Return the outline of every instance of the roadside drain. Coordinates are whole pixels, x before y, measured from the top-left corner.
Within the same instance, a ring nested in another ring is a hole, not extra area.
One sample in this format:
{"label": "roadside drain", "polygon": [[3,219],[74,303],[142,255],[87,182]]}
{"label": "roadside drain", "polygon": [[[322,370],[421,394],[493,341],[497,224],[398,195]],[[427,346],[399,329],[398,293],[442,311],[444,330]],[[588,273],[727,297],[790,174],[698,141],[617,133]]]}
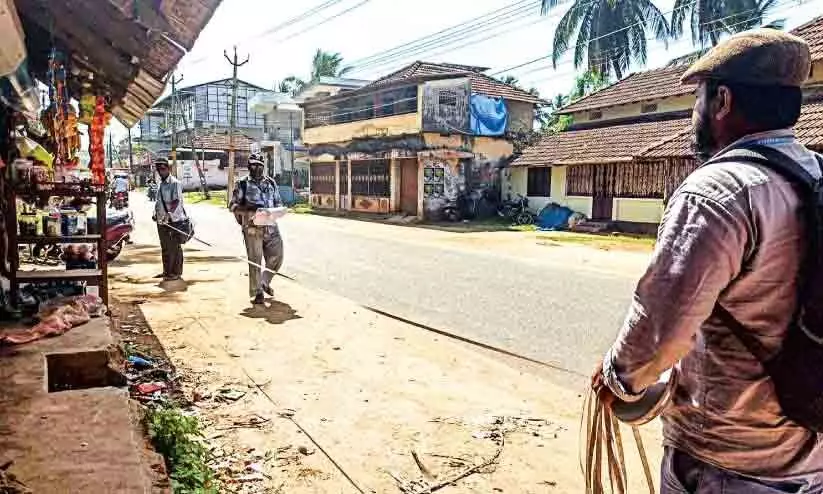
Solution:
{"label": "roadside drain", "polygon": [[48,393],[102,387],[121,387],[127,384],[124,376],[109,367],[110,355],[106,350],[81,352],[46,354],[46,364]]}

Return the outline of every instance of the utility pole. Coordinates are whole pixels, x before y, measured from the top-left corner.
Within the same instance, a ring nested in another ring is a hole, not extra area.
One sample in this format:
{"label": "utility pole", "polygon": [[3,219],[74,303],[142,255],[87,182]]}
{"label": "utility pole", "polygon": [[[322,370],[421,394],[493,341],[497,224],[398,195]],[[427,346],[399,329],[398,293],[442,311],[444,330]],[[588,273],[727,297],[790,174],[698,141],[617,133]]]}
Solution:
{"label": "utility pole", "polygon": [[295,178],[294,180],[295,166],[295,154],[294,133],[293,112],[289,110],[289,119],[290,141],[290,178],[292,193],[292,201],[296,203]]}
{"label": "utility pole", "polygon": [[[201,188],[201,192],[206,199],[210,197],[205,174],[198,158],[195,141],[196,135],[196,129],[189,126],[188,118],[186,114],[187,113],[184,109],[181,113],[183,121],[184,127],[187,133],[195,166],[199,177]],[[187,94],[191,94],[193,98],[194,117],[195,121],[191,125],[194,126],[196,121],[197,101],[196,90],[192,92],[184,92]]]}
{"label": "utility pole", "polygon": [[130,174],[134,174],[133,152],[132,151],[132,140],[131,129],[129,126],[128,131],[128,144],[129,164],[129,168]]}
{"label": "utility pole", "polygon": [[113,168],[113,155],[112,138],[112,134],[113,133],[109,132],[108,146],[109,168]]}
{"label": "utility pole", "polygon": [[177,176],[177,98],[176,84],[182,81],[182,75],[178,80],[173,73],[171,78],[172,94],[171,96],[172,100],[172,133],[171,137],[172,149],[172,175]]}
{"label": "utility pole", "polygon": [[227,206],[231,199],[235,181],[235,157],[234,136],[236,121],[236,109],[238,82],[237,76],[238,68],[249,62],[248,55],[243,62],[238,63],[237,49],[235,45],[234,50],[233,59],[229,57],[227,52],[224,50],[224,56],[228,62],[232,65],[233,70],[232,85],[232,93],[230,113],[229,148],[229,167],[227,185]]}

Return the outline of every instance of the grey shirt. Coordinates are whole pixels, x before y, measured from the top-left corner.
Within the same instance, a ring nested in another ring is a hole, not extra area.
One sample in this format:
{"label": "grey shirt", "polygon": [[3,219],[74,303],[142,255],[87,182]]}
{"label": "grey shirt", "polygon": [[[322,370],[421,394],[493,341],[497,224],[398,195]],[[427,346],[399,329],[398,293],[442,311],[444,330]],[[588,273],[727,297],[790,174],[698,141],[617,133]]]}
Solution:
{"label": "grey shirt", "polygon": [[[186,216],[183,204],[183,194],[182,185],[176,177],[170,175],[165,179],[160,181],[155,208],[155,215],[157,223],[162,223],[177,222],[186,219]],[[179,201],[176,208],[172,208],[172,202]]]}
{"label": "grey shirt", "polygon": [[[805,237],[798,196],[787,180],[768,168],[743,162],[713,164],[699,168],[680,186],[667,205],[650,265],[639,283],[623,328],[604,360],[604,373],[608,385],[622,400],[635,400],[666,370],[676,365],[681,378],[672,403],[663,414],[665,443],[716,466],[763,479],[780,479],[823,474],[823,437],[801,427],[784,416],[776,398],[774,387],[763,366],[721,322],[710,318],[717,300],[773,354],[778,351],[796,307],[799,256]],[[782,130],[748,136],[729,147],[755,141],[786,153],[818,177],[821,172],[813,154],[797,142],[792,131]]]}

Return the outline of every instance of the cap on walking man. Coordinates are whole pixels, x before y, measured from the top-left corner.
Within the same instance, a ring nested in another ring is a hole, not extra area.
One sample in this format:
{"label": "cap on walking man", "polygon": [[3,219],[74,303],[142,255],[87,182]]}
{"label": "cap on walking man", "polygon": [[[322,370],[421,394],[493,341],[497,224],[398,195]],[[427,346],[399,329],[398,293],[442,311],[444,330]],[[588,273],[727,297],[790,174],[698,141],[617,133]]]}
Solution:
{"label": "cap on walking man", "polygon": [[258,210],[278,207],[282,205],[277,184],[272,178],[266,176],[264,170],[265,164],[263,156],[259,154],[250,154],[248,161],[249,174],[238,181],[234,187],[230,208],[239,224],[241,225],[249,263],[249,294],[255,305],[264,304],[264,294],[274,296],[273,290],[270,285],[275,274],[280,268],[283,262],[283,241],[276,223],[267,225],[255,225],[254,218]]}
{"label": "cap on walking man", "polygon": [[[682,83],[698,85],[693,115],[695,151],[706,163],[689,176],[668,201],[650,266],[638,285],[627,317],[618,337],[593,376],[593,386],[603,392],[606,386],[609,399],[637,402],[665,370],[675,367],[680,377],[671,403],[663,413],[665,455],[662,468],[661,493],[820,493],[823,489],[823,437],[788,418],[777,395],[773,375],[743,340],[754,340],[769,357],[780,353],[795,320],[805,248],[810,237],[801,211],[806,207],[797,188],[773,163],[788,161],[813,181],[821,178],[819,157],[798,142],[791,128],[799,118],[802,101],[801,86],[811,71],[809,49],[804,40],[776,30],[762,29],[736,35],[715,47],[684,73]],[[744,158],[754,148],[775,159],[756,162]]]}

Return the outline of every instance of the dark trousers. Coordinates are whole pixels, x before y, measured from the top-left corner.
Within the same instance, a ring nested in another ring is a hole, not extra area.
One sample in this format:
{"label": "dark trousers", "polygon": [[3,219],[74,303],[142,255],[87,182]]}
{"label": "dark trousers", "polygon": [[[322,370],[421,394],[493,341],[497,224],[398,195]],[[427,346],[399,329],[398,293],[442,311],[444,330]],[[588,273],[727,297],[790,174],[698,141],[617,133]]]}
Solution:
{"label": "dark trousers", "polygon": [[817,494],[821,494],[823,487],[818,479],[811,478],[784,481],[780,482],[764,481],[740,475],[714,466],[701,461],[681,451],[667,447],[663,459],[660,494]]}
{"label": "dark trousers", "polygon": [[172,229],[166,225],[158,224],[158,233],[160,241],[162,261],[163,265],[163,274],[166,276],[181,276],[183,269],[183,254],[182,245],[179,241],[179,235]]}

